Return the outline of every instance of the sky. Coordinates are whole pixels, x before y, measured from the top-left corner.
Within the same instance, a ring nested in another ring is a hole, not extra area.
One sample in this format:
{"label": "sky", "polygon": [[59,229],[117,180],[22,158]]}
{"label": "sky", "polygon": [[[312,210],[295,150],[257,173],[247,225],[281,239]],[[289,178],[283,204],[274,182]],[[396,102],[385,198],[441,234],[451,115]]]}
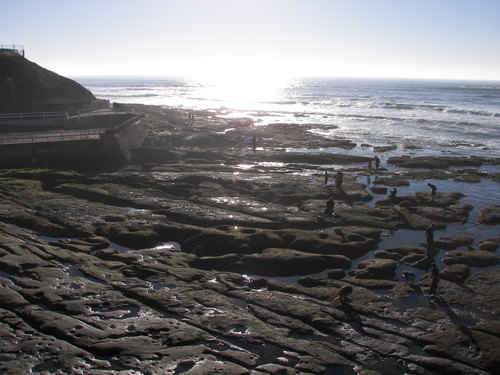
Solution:
{"label": "sky", "polygon": [[257,75],[301,77],[305,76],[500,80],[500,0],[137,0],[0,0],[0,44],[23,44],[27,59],[65,76],[245,76],[250,78]]}

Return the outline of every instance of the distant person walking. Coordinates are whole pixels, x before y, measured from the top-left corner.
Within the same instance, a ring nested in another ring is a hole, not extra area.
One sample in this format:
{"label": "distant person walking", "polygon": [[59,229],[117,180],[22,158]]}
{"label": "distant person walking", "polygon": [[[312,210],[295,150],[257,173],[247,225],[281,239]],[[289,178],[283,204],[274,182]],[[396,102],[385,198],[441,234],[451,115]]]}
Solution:
{"label": "distant person walking", "polygon": [[257,145],[257,140],[255,135],[253,135],[252,140],[252,148],[255,153]]}
{"label": "distant person walking", "polygon": [[326,187],[328,185],[329,175],[328,177],[328,173],[329,172],[325,171],[324,176],[324,183]]}
{"label": "distant person walking", "polygon": [[430,187],[431,191],[431,201],[434,201],[434,199],[437,189],[436,185],[430,183],[426,184]]}

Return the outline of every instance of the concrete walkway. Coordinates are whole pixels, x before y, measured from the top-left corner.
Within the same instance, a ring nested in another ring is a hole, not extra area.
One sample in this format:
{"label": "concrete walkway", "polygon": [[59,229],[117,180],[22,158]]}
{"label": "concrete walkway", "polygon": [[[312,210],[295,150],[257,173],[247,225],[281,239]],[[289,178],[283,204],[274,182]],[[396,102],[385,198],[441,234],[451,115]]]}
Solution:
{"label": "concrete walkway", "polygon": [[72,140],[94,139],[98,139],[99,137],[104,131],[103,129],[91,129],[87,130],[61,130],[53,131],[22,133],[7,133],[0,136],[0,144],[18,144],[33,143],[48,142]]}

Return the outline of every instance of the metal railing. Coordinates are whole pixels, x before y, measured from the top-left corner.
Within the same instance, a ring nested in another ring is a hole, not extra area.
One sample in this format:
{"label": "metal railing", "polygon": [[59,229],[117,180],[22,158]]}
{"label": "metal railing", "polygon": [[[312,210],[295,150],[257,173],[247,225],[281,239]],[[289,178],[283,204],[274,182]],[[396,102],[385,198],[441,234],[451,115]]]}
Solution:
{"label": "metal railing", "polygon": [[67,112],[28,112],[26,113],[10,113],[0,114],[0,121],[16,120],[20,121],[27,120],[47,119],[56,118],[70,119]]}
{"label": "metal railing", "polygon": [[23,45],[6,45],[0,44],[0,50],[9,50],[15,52],[20,55],[24,57],[25,54],[24,47]]}
{"label": "metal railing", "polygon": [[13,133],[2,135],[0,137],[0,144],[16,144],[37,143],[44,142],[67,141],[74,140],[97,139],[104,133],[104,130],[98,130],[92,129],[90,130],[57,131],[52,132],[34,133]]}

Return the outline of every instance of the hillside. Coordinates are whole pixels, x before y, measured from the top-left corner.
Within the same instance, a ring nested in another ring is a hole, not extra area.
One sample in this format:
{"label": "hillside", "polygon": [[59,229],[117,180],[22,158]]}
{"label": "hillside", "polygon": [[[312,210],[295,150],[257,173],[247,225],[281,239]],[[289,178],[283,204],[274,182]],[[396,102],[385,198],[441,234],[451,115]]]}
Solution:
{"label": "hillside", "polygon": [[38,65],[19,55],[12,56],[8,56],[0,54],[0,113],[15,112],[48,111],[57,111],[62,110],[72,112],[80,105],[91,101],[96,98],[93,94],[78,83],[72,80],[59,75]]}

